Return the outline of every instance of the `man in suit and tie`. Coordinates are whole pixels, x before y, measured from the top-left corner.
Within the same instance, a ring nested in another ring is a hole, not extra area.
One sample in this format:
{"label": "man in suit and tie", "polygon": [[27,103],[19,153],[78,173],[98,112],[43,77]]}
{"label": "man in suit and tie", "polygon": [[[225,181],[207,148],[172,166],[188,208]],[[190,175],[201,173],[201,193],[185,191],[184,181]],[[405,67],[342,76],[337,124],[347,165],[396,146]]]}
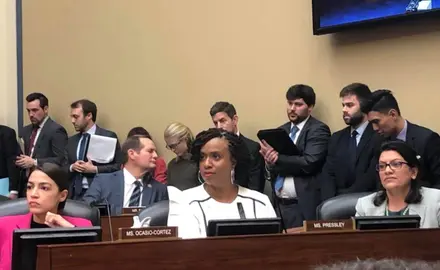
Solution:
{"label": "man in suit and tie", "polygon": [[[64,127],[63,127],[54,121],[48,116],[49,108],[49,102],[46,96],[41,93],[31,93],[26,98],[27,103],[26,107],[31,124],[24,127],[21,132],[20,136],[24,142],[24,154],[19,156],[16,161],[16,165],[24,170],[22,172],[24,178],[26,178],[30,171],[38,165],[45,163],[54,163],[60,166],[64,166],[66,162],[66,156],[65,149],[67,142],[67,133]],[[22,194],[24,191],[26,183],[21,183],[18,188],[21,190],[11,190],[11,194]]]}
{"label": "man in suit and tie", "polygon": [[[16,158],[21,155],[21,150],[19,144],[18,144],[15,130],[9,127],[0,124],[0,179],[9,178],[9,191],[16,190],[17,192],[20,176],[20,172],[19,168],[15,164]],[[15,194],[10,193],[9,196],[15,198]]]}
{"label": "man in suit and tie", "polygon": [[236,179],[247,181],[249,183],[238,183],[241,185],[260,192],[264,191],[265,182],[264,173],[264,161],[259,153],[260,149],[260,144],[244,136],[239,132],[238,125],[238,121],[239,119],[234,106],[230,103],[221,101],[214,104],[210,110],[210,114],[213,122],[216,128],[219,128],[235,134],[244,142],[249,153],[250,159],[251,161],[249,175],[243,176],[247,179],[240,179],[241,176],[236,176]]}
{"label": "man in suit and tie", "polygon": [[[102,128],[95,124],[97,116],[97,105],[91,101],[86,99],[74,101],[71,105],[71,120],[74,127],[78,133],[69,138],[67,146],[67,150],[69,169],[69,176],[71,180],[71,187],[70,194],[73,199],[79,200],[85,194],[96,174],[101,173],[110,173],[120,170],[121,158],[122,160],[121,150],[116,133]],[[116,146],[113,158],[109,163],[99,163],[88,159],[86,154],[89,139],[91,135],[96,135],[114,138],[116,139]]]}
{"label": "man in suit and tie", "polygon": [[112,215],[120,215],[122,212],[122,208],[133,207],[148,206],[156,202],[168,199],[167,187],[155,180],[150,172],[155,169],[157,157],[156,148],[153,141],[146,136],[138,135],[127,138],[122,146],[123,161],[124,163],[123,169],[112,173],[102,174],[97,175],[84,196],[83,200],[90,204],[101,203],[109,203]]}
{"label": "man in suit and tie", "polygon": [[288,122],[280,127],[285,130],[300,152],[300,155],[290,156],[280,154],[265,141],[261,141],[261,151],[266,163],[266,168],[270,174],[270,178],[275,195],[274,202],[279,205],[280,214],[283,219],[286,228],[298,227],[302,226],[304,220],[312,220],[316,218],[316,208],[320,201],[319,185],[317,175],[320,173],[325,161],[330,134],[330,130],[328,126],[310,115],[315,105],[316,97],[313,88],[307,85],[299,84],[289,88],[286,94]]}
{"label": "man in suit and tie", "polygon": [[412,123],[403,118],[400,111],[398,103],[390,90],[377,90],[372,93],[372,99],[369,108],[368,118],[374,130],[386,140],[393,140],[398,139],[406,142],[415,149],[419,156],[422,165],[421,178],[423,186],[436,188],[440,188],[440,137],[437,133],[429,129]]}
{"label": "man in suit and tie", "polygon": [[351,193],[375,191],[376,187],[377,172],[375,168],[376,164],[375,154],[374,150],[379,138],[368,121],[366,107],[371,97],[371,91],[367,85],[359,83],[353,83],[343,88],[339,95],[342,100],[343,121],[349,126],[334,133],[330,139],[326,162],[320,175],[322,201],[341,194]]}

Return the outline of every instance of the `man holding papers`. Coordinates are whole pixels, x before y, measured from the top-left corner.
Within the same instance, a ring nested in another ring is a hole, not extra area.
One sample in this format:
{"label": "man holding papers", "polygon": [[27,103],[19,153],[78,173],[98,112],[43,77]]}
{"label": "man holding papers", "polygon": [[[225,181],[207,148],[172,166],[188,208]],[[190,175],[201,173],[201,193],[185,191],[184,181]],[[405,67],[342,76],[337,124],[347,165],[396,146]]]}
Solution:
{"label": "man holding papers", "polygon": [[68,139],[67,149],[71,186],[70,194],[72,198],[77,200],[81,199],[89,187],[92,181],[97,173],[111,173],[120,169],[121,159],[121,150],[117,136],[114,132],[101,128],[95,124],[97,113],[97,109],[96,104],[88,100],[84,99],[75,102],[71,104],[71,121],[78,133]]}
{"label": "man holding papers", "polygon": [[327,154],[327,146],[330,135],[329,127],[325,124],[310,115],[314,107],[316,98],[313,88],[309,86],[300,84],[290,87],[286,94],[288,122],[280,127],[286,131],[293,142],[297,147],[300,153],[296,155],[291,156],[279,154],[277,150],[264,141],[261,144],[261,153],[265,160],[267,169],[270,174],[270,180],[276,195],[274,200],[279,206],[280,213],[287,228],[297,227],[302,226],[303,220],[311,220],[315,219],[315,211],[320,199],[319,186],[317,179],[317,175],[321,170]]}

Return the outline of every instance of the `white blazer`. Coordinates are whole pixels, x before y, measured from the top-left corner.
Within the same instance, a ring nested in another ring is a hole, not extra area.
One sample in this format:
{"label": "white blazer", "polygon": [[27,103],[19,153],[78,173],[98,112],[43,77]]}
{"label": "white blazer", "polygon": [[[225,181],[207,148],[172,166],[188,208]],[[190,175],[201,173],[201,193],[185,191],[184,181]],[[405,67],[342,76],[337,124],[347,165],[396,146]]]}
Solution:
{"label": "white blazer", "polygon": [[[420,228],[440,228],[440,190],[436,189],[422,187],[421,190],[422,199],[420,203],[408,205],[409,211],[409,215],[417,215],[421,217],[420,224]],[[386,208],[386,201],[379,206],[374,206],[373,201],[376,193],[358,199],[356,206],[356,216],[384,216]]]}

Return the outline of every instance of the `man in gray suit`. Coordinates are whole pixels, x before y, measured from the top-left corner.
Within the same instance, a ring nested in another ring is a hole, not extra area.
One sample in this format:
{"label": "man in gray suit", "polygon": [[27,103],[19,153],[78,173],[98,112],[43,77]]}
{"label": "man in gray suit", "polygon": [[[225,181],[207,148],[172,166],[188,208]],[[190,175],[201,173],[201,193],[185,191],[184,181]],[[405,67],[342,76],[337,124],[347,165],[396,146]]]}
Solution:
{"label": "man in gray suit", "polygon": [[[30,171],[38,165],[45,163],[54,163],[60,166],[66,165],[66,158],[65,147],[67,143],[67,133],[64,127],[63,127],[54,121],[48,116],[49,102],[46,96],[41,93],[31,93],[26,98],[27,103],[26,107],[31,124],[24,127],[19,136],[24,140],[24,153],[17,158],[16,163],[17,166],[23,169],[22,174],[25,180]],[[26,181],[19,181],[18,190],[11,190],[11,194],[21,194],[25,189]]]}
{"label": "man in gray suit", "polygon": [[88,142],[90,135],[99,135],[118,139],[116,133],[102,128],[95,124],[97,116],[97,105],[90,100],[84,99],[76,101],[71,104],[71,120],[74,127],[78,133],[72,136],[68,140],[67,147],[68,165],[69,177],[71,181],[71,188],[69,193],[72,199],[80,200],[89,187],[93,179],[97,173],[110,173],[120,170],[121,158],[121,150],[119,142],[117,140],[113,160],[108,163],[99,163],[88,159],[86,154],[87,150]]}
{"label": "man in gray suit", "polygon": [[102,174],[97,175],[82,199],[89,204],[104,203],[108,203],[110,207],[112,215],[120,215],[122,212],[122,208],[131,207],[148,206],[156,202],[168,199],[167,187],[154,179],[149,172],[155,169],[157,157],[156,148],[153,141],[147,137],[142,135],[129,137],[122,146],[122,152],[124,164],[123,169],[112,173]]}

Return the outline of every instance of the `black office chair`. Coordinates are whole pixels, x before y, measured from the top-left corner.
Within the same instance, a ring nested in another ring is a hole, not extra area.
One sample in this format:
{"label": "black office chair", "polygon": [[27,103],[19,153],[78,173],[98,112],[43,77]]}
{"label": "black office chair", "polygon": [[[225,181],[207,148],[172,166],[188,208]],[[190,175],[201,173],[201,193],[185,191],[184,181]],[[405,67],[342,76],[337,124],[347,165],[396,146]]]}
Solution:
{"label": "black office chair", "polygon": [[163,200],[165,201],[160,201],[155,203],[139,212],[137,215],[138,216],[140,221],[142,221],[148,217],[151,219],[149,225],[152,226],[167,226],[168,222],[169,208],[169,201],[167,200]]}
{"label": "black office chair", "polygon": [[334,197],[326,200],[319,205],[316,210],[317,220],[329,220],[344,219],[348,219],[355,215],[356,211],[355,207],[358,200],[360,198],[371,194],[371,192],[365,192],[361,193],[357,193],[345,194]]}
{"label": "black office chair", "polygon": [[[91,221],[94,226],[100,226],[100,218],[99,209],[91,207],[87,204],[83,202],[71,200],[68,199],[63,210],[59,212],[62,215],[87,219]],[[0,216],[19,215],[25,214],[29,212],[28,206],[26,198],[20,198],[18,199],[5,201],[0,203]]]}

